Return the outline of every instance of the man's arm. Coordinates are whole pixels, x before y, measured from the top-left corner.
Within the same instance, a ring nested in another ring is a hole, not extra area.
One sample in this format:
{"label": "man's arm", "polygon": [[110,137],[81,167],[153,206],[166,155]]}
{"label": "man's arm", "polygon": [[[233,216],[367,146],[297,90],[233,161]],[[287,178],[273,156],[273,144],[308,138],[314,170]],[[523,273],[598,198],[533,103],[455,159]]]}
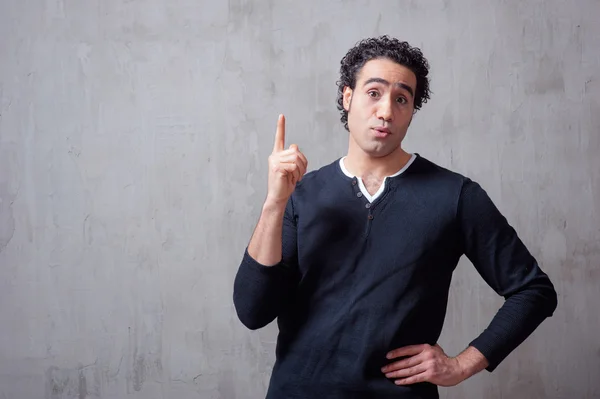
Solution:
{"label": "man's arm", "polygon": [[268,192],[259,220],[246,250],[235,278],[233,300],[239,318],[249,329],[257,329],[263,327],[275,319],[279,313],[290,301],[298,281],[296,228],[292,194],[307,169],[307,161],[296,145],[291,145],[288,150],[284,150],[285,130],[285,119],[280,115],[273,152],[269,157],[269,169]]}
{"label": "man's arm", "polygon": [[476,183],[468,179],[464,183],[459,202],[457,213],[463,235],[465,253],[482,277],[495,292],[504,297],[505,301],[486,329],[468,345],[477,349],[488,361],[487,370],[492,371],[548,317],[552,315],[557,306],[557,294],[548,276],[542,271],[517,234],[493,203],[485,191]]}
{"label": "man's arm", "polygon": [[266,203],[260,218],[248,247],[245,252],[234,282],[234,303],[239,318],[245,326],[251,329],[261,328],[273,321],[277,316],[282,308],[289,304],[299,279],[299,274],[297,264],[297,252],[296,227],[294,222],[292,200],[290,199],[286,208],[282,210]]}
{"label": "man's arm", "polygon": [[515,232],[479,185],[467,179],[462,189],[457,208],[457,216],[462,234],[465,253],[488,284],[500,295],[504,296],[506,300],[489,325],[462,353],[455,357],[448,357],[439,345],[432,346],[427,344],[409,346],[390,351],[388,359],[406,358],[386,365],[382,370],[386,377],[394,379],[396,384],[404,385],[427,382],[442,386],[453,386],[483,370],[493,371],[501,361],[530,335],[544,319],[552,315],[557,305],[557,294],[547,275],[542,271]]}

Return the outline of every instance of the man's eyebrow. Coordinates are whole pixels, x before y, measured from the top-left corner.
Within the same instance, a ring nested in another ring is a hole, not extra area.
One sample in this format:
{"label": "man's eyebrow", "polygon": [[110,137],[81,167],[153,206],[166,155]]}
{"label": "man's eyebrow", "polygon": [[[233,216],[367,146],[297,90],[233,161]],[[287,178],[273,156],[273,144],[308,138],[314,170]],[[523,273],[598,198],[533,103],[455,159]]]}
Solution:
{"label": "man's eyebrow", "polygon": [[[379,83],[390,87],[390,83],[386,80],[382,78],[375,77],[367,80],[365,82],[363,86],[365,86],[370,83]],[[409,86],[403,83],[397,82],[399,83],[395,83],[395,86],[405,89],[407,91],[414,97],[413,89]]]}

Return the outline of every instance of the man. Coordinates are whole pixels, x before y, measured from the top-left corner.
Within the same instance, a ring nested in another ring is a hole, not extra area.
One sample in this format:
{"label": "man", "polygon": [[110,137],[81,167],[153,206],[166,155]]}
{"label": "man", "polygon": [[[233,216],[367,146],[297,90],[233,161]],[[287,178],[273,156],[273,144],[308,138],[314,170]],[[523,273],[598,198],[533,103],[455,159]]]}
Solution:
{"label": "man", "polygon": [[[429,97],[428,63],[418,48],[385,36],[361,41],[342,58],[337,104],[350,137],[347,156],[306,175],[307,161],[296,145],[284,148],[285,122],[283,116],[279,118],[273,151],[269,158],[268,190],[261,215],[243,258],[234,283],[234,302],[239,319],[250,329],[258,329],[278,318],[279,331],[276,356],[267,398],[279,399],[288,398],[438,398],[438,386],[453,386],[484,369],[491,371],[553,312],[558,304],[554,286],[482,188],[468,178],[445,169],[416,154],[407,153],[401,146],[414,114]],[[471,341],[466,349],[456,357],[448,357],[437,343],[443,325],[452,273],[464,253],[487,283],[506,300],[485,331]]]}

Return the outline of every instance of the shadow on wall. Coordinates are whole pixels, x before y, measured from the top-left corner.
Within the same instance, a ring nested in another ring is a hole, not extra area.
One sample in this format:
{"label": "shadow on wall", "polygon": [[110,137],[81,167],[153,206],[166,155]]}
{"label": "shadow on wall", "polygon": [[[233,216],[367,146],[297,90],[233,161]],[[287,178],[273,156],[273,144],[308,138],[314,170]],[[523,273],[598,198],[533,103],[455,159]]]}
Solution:
{"label": "shadow on wall", "polygon": [[75,369],[61,369],[55,366],[50,367],[46,372],[45,381],[45,399],[52,399],[75,398],[81,399],[88,398],[101,397],[98,370],[95,363],[88,366],[82,366]]}
{"label": "shadow on wall", "polygon": [[160,379],[163,373],[161,361],[158,357],[153,361],[149,361],[141,355],[134,358],[129,371],[125,371],[126,367],[123,355],[113,371],[109,365],[101,365],[97,358],[93,364],[80,366],[75,368],[60,368],[54,365],[48,368],[45,375],[45,399],[106,399],[116,397],[121,397],[144,390],[144,383],[150,380],[156,383],[161,383]]}

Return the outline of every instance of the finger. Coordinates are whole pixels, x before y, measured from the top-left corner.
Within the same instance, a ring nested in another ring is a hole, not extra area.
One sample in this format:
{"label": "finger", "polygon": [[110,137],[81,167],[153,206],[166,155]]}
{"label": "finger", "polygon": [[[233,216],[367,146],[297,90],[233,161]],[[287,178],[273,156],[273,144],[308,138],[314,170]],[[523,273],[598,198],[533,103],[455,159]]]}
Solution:
{"label": "finger", "polygon": [[297,154],[302,160],[306,167],[308,163],[306,156],[303,153],[299,151],[297,145],[293,144],[287,149],[282,151],[278,154],[281,158],[285,157],[289,155],[293,155]]}
{"label": "finger", "polygon": [[273,152],[283,151],[285,147],[285,119],[284,115],[280,114],[278,119],[277,126],[276,135],[274,145]]}
{"label": "finger", "polygon": [[297,153],[297,151],[293,149],[289,148],[287,149],[285,149],[279,152],[278,155],[283,157],[284,156],[292,155]]}
{"label": "finger", "polygon": [[299,169],[300,181],[307,170],[307,161],[305,157],[301,153],[297,152],[293,153],[288,153],[289,149],[280,153],[278,157],[278,162],[283,163],[293,163],[297,165]]}
{"label": "finger", "polygon": [[298,155],[298,153],[291,153],[285,154],[285,152],[282,152],[280,156],[278,158],[279,162],[284,163],[296,163],[298,164],[303,163]]}
{"label": "finger", "polygon": [[384,374],[388,378],[406,378],[420,374],[427,370],[427,366],[423,364],[420,364],[413,367],[408,368],[404,368],[404,369],[391,372]]}
{"label": "finger", "polygon": [[425,348],[427,346],[423,345],[409,345],[411,346],[407,346],[390,351],[386,356],[389,360],[390,359],[406,356],[412,356],[422,352]]}
{"label": "finger", "polygon": [[303,164],[304,168],[304,172],[305,174],[308,167],[308,162],[305,156],[302,152],[298,152],[298,155]]}
{"label": "finger", "polygon": [[301,178],[301,172],[299,166],[295,164],[291,163],[285,164],[280,164],[279,169],[282,175],[286,177],[291,184],[295,185]]}
{"label": "finger", "polygon": [[302,177],[302,168],[300,165],[296,164],[295,163],[296,169],[291,172],[293,177],[293,183],[296,184]]}
{"label": "finger", "polygon": [[296,182],[296,179],[292,173],[289,173],[287,177],[288,181],[290,184],[295,186]]}
{"label": "finger", "polygon": [[298,147],[296,144],[292,144],[291,146],[290,144],[290,150],[294,152],[300,159],[304,165],[304,170],[306,171],[308,163],[307,159],[306,158],[303,153],[299,151]]}
{"label": "finger", "polygon": [[395,383],[397,385],[409,385],[428,381],[428,375],[426,371],[409,377],[396,380]]}
{"label": "finger", "polygon": [[399,370],[415,366],[422,363],[423,359],[419,355],[415,355],[403,360],[392,363],[387,365],[382,368],[382,372],[387,373],[392,371]]}
{"label": "finger", "polygon": [[302,180],[304,176],[306,173],[307,169],[306,165],[302,164],[300,166],[300,179],[298,180]]}
{"label": "finger", "polygon": [[295,182],[301,181],[305,173],[305,170],[304,168],[301,164],[297,164],[296,162],[296,169],[290,173],[293,173],[295,180]]}
{"label": "finger", "polygon": [[294,163],[280,163],[278,166],[278,171],[285,175],[292,175],[295,173],[294,172],[298,171],[298,167],[299,166]]}
{"label": "finger", "polygon": [[278,157],[278,161],[282,163],[295,163],[299,166],[306,168],[306,163],[304,158],[299,154],[301,153],[291,153],[293,154],[282,155]]}

